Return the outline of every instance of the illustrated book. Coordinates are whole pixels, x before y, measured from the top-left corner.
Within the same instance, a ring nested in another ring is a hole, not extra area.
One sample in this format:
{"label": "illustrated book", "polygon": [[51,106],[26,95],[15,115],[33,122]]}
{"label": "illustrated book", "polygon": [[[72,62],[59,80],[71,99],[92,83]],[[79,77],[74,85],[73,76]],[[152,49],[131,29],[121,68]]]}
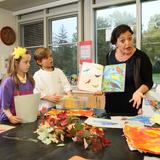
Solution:
{"label": "illustrated book", "polygon": [[124,63],[119,64],[109,65],[104,66],[100,64],[84,62],[81,67],[81,70],[79,76],[78,82],[78,86],[77,86],[79,90],[87,91],[92,92],[102,91],[105,92],[124,92],[125,80],[126,64]]}

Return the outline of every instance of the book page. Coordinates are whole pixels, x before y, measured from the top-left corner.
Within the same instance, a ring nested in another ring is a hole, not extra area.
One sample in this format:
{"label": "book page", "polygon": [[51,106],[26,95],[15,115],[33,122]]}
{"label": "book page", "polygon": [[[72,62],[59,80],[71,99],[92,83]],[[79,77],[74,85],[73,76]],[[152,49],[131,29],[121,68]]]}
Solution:
{"label": "book page", "polygon": [[78,85],[78,89],[80,90],[94,92],[101,91],[102,82],[103,70],[104,67],[102,65],[94,63],[89,63],[85,62],[82,64],[81,71],[79,76]]}
{"label": "book page", "polygon": [[22,119],[22,123],[24,123],[33,122],[37,120],[38,108],[38,107],[40,100],[40,93],[36,93],[38,94],[31,94],[25,95],[15,96],[14,99],[15,103],[16,115],[20,117]]}
{"label": "book page", "polygon": [[119,64],[109,65],[105,66],[103,75],[102,90],[105,92],[124,92],[125,83],[125,79],[126,65],[125,63],[121,63],[123,64]]}

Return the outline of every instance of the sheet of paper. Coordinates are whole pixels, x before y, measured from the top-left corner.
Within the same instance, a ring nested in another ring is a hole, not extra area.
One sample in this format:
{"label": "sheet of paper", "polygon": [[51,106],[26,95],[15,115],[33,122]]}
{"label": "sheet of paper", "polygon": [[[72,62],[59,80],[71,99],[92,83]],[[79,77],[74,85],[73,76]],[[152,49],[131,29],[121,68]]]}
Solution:
{"label": "sheet of paper", "polygon": [[112,120],[120,124],[121,126],[122,129],[123,127],[123,126],[126,122],[128,118],[132,118],[128,116],[111,116],[111,120]]}
{"label": "sheet of paper", "polygon": [[119,122],[122,126],[126,123],[131,123],[133,125],[139,125],[137,126],[142,125],[152,126],[154,123],[151,122],[150,117],[145,116],[141,115],[137,115],[139,116],[111,116],[111,119],[115,121],[115,122]]}
{"label": "sheet of paper", "polygon": [[4,124],[0,124],[0,133],[4,132],[11,129],[15,128],[15,126],[6,125]]}
{"label": "sheet of paper", "polygon": [[109,128],[122,128],[121,124],[115,121],[108,119],[97,118],[89,117],[85,122],[86,124],[91,125],[96,127]]}
{"label": "sheet of paper", "polygon": [[132,122],[136,121],[137,122],[143,123],[144,125],[151,126],[155,123],[151,122],[150,117],[145,116],[141,115],[137,115],[139,116],[135,116],[130,118],[129,117],[127,121],[129,122],[133,121]]}
{"label": "sheet of paper", "polygon": [[160,130],[159,128],[149,127],[139,126],[135,126],[128,124],[129,125],[125,125],[125,127],[123,129],[124,136],[125,136],[128,143],[130,145],[139,151],[139,152],[150,153],[157,155],[159,155],[160,153],[160,140],[159,136],[160,134]]}
{"label": "sheet of paper", "polygon": [[24,123],[33,122],[37,120],[38,107],[40,100],[40,93],[36,93],[38,94],[31,94],[27,95],[15,96],[14,101],[15,101],[16,115],[20,117],[22,119],[22,123]]}
{"label": "sheet of paper", "polygon": [[125,121],[129,118],[132,118],[134,116],[111,116],[111,119],[115,121],[120,121],[124,122]]}
{"label": "sheet of paper", "polygon": [[160,158],[156,157],[154,157],[144,156],[144,160],[160,160]]}

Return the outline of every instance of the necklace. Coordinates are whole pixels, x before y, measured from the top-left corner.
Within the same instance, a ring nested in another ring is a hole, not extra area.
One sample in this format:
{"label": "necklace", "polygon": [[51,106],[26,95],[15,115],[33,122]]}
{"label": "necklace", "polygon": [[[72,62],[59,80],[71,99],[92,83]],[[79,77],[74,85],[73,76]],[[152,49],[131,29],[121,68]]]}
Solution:
{"label": "necklace", "polygon": [[135,50],[134,48],[130,54],[123,54],[119,52],[117,52],[115,56],[118,61],[123,62],[127,61],[133,54],[134,54]]}
{"label": "necklace", "polygon": [[20,82],[25,83],[26,83],[27,78],[25,73],[25,76],[23,77],[18,74],[17,75],[17,76],[20,81]]}

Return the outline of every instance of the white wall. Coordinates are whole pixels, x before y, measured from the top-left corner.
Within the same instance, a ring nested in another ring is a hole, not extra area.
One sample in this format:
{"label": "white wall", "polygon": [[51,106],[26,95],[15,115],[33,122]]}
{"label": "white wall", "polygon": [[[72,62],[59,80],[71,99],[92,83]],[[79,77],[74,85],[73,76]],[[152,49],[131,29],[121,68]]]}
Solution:
{"label": "white wall", "polygon": [[[12,15],[12,12],[10,12],[6,10],[0,8],[0,30],[5,26],[9,26],[13,28],[13,29],[16,33],[16,37],[17,36],[16,25],[16,20],[15,16]],[[12,51],[15,46],[16,46],[16,42],[12,45],[5,45],[1,40],[0,38],[0,73],[4,73],[6,72],[5,65],[5,59],[8,58],[9,55]]]}

